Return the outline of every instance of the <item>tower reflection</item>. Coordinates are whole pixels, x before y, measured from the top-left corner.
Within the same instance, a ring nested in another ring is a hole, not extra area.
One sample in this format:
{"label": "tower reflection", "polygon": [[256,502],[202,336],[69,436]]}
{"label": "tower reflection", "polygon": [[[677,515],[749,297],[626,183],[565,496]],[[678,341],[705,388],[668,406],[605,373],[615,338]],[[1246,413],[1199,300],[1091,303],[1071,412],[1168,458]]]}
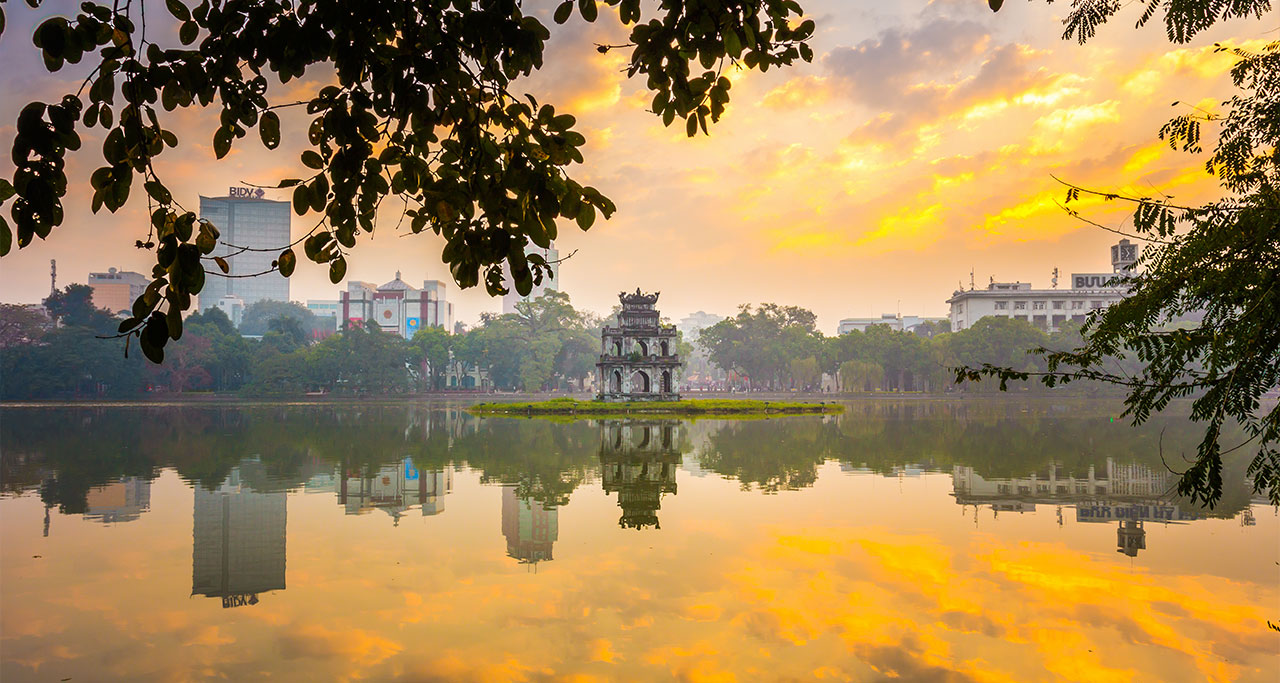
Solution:
{"label": "tower reflection", "polygon": [[682,458],[679,446],[681,423],[672,421],[605,421],[601,426],[601,443],[600,456],[603,488],[605,493],[618,493],[618,504],[622,511],[618,525],[624,528],[643,529],[648,527],[661,528],[657,514],[663,494],[675,495],[677,491],[676,472]]}

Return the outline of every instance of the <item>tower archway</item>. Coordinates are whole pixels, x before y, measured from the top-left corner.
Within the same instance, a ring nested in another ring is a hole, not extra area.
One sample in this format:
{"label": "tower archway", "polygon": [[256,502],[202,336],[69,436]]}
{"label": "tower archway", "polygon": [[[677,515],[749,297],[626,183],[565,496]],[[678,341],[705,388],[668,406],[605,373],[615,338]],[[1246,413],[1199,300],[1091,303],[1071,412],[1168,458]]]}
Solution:
{"label": "tower archway", "polygon": [[650,379],[647,373],[642,370],[638,370],[631,376],[631,387],[632,393],[650,393],[652,389]]}

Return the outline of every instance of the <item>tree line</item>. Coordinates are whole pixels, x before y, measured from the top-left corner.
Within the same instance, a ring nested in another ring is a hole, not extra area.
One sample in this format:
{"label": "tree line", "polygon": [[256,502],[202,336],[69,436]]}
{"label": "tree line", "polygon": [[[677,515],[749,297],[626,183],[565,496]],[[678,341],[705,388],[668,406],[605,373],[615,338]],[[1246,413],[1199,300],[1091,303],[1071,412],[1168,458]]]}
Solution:
{"label": "tree line", "polygon": [[[315,394],[390,395],[446,389],[494,389],[512,391],[586,391],[599,353],[600,328],[611,318],[576,309],[567,294],[555,291],[517,304],[515,314],[484,314],[473,329],[424,328],[408,339],[382,331],[373,323],[345,326],[333,333],[333,323],[292,302],[260,302],[248,308],[238,329],[218,308],[187,316],[182,338],[168,347],[167,362],[160,366],[140,362],[137,352],[122,355],[118,346],[101,339],[115,335],[119,320],[93,306],[91,288],[72,284],[44,301],[47,314],[12,304],[0,307],[0,369],[4,370],[0,395],[9,400],[137,396],[148,391],[241,393],[250,396]],[[799,306],[743,305],[737,314],[703,330],[697,343],[713,364],[731,373],[732,386],[740,390],[863,392],[939,392],[955,390],[953,367],[989,364],[1035,372],[1044,369],[1041,355],[1027,353],[1035,348],[1074,349],[1084,344],[1079,327],[1071,323],[1049,334],[1023,321],[988,316],[966,330],[951,332],[945,320],[900,332],[883,324],[829,338],[816,329],[816,314]],[[966,382],[965,391],[996,391],[996,382]],[[1033,383],[1012,383],[1029,391],[1050,391]],[[693,346],[680,340],[677,351],[687,358]],[[1105,389],[1096,383],[1082,389],[1093,392]],[[1118,358],[1118,367],[1133,364]]]}
{"label": "tree line", "polygon": [[[747,390],[823,390],[847,393],[894,391],[940,392],[961,388],[967,391],[995,391],[998,387],[996,382],[966,382],[957,388],[953,368],[988,364],[1031,371],[1044,370],[1043,357],[1028,352],[1041,347],[1062,350],[1076,349],[1084,343],[1079,325],[1069,322],[1050,334],[1023,320],[988,316],[965,330],[952,332],[947,321],[925,323],[909,331],[896,330],[885,324],[828,338],[816,329],[816,314],[801,307],[764,304],[757,307],[743,305],[737,314],[703,330],[699,339],[714,364],[734,374],[736,387]],[[1024,382],[1011,382],[1013,386],[1042,392],[1047,389]],[[1085,387],[1086,391],[1101,391],[1102,387],[1096,384]],[[1131,364],[1122,358],[1117,360],[1121,365]]]}
{"label": "tree line", "polygon": [[514,314],[485,314],[476,328],[451,333],[435,327],[419,330],[411,340],[380,330],[374,322],[326,329],[326,321],[294,302],[261,302],[247,308],[239,329],[217,308],[187,316],[181,338],[168,346],[164,365],[143,363],[136,348],[123,355],[119,346],[104,339],[116,336],[120,320],[93,305],[91,287],[73,284],[45,299],[43,311],[16,305],[0,305],[0,396],[10,400],[132,397],[148,392],[236,392],[252,396],[314,393],[390,395],[453,388],[494,388],[504,390],[581,390],[594,369],[599,347],[601,317],[574,309],[567,294],[551,291],[537,299],[518,303]]}

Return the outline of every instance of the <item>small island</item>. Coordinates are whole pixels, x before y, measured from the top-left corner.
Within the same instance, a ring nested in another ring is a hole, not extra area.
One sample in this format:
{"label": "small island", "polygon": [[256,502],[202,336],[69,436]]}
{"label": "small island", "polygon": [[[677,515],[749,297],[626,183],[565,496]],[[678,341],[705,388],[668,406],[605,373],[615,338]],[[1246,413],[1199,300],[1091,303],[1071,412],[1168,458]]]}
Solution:
{"label": "small island", "polygon": [[479,416],[522,416],[545,415],[595,417],[637,415],[660,416],[780,416],[842,413],[843,405],[830,402],[773,401],[742,399],[691,399],[668,401],[587,401],[570,398],[559,398],[537,402],[484,402],[469,407],[466,411]]}

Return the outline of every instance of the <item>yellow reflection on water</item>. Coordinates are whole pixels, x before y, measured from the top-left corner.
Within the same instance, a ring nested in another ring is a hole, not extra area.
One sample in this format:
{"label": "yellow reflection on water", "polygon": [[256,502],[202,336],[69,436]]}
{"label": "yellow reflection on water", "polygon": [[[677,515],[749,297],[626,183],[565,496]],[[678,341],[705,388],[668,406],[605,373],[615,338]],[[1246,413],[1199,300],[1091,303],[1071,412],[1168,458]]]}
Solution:
{"label": "yellow reflection on water", "polygon": [[1280,662],[1280,636],[1265,625],[1280,616],[1280,525],[1272,508],[1254,505],[1244,526],[1238,519],[1197,519],[1179,524],[1143,521],[1142,550],[1126,555],[1119,523],[1077,520],[1069,505],[973,506],[956,485],[973,477],[900,468],[888,476],[830,463],[817,465],[814,485],[767,495],[677,457],[606,453],[560,506],[522,497],[519,486],[485,485],[482,472],[463,467],[421,472],[407,459],[364,473],[322,468],[291,492],[254,489],[256,463],[238,465],[220,487],[194,489],[168,469],[146,486],[93,492],[98,511],[50,516],[36,495],[0,499],[0,655],[3,680],[190,679],[573,681],[640,680],[741,681],[797,679],[880,680],[1274,681]]}

